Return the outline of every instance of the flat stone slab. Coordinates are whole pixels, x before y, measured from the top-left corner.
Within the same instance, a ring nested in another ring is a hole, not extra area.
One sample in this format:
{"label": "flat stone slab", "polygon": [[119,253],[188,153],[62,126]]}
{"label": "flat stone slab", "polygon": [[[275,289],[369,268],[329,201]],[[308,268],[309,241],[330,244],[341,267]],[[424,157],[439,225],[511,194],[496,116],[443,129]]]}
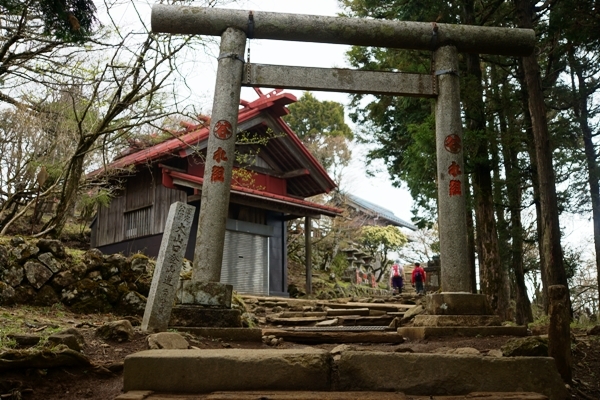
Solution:
{"label": "flat stone slab", "polygon": [[494,315],[488,304],[486,296],[481,294],[457,293],[447,293],[436,293],[425,296],[425,307],[427,314],[434,315]]}
{"label": "flat stone slab", "polygon": [[273,335],[279,338],[283,338],[285,341],[299,343],[388,343],[399,344],[404,342],[404,338],[396,332],[366,331],[367,332],[345,332],[297,331],[278,329],[263,329],[262,333],[266,336]]}
{"label": "flat stone slab", "polygon": [[212,338],[218,338],[226,341],[253,342],[262,342],[262,330],[259,328],[213,328],[191,327],[171,327],[178,331],[191,333],[198,336]]}
{"label": "flat stone slab", "polygon": [[380,316],[366,317],[360,316],[349,316],[339,317],[338,321],[340,325],[357,326],[376,326],[387,325],[391,323],[395,316],[386,315]]}
{"label": "flat stone slab", "polygon": [[285,312],[279,313],[278,317],[281,318],[290,318],[311,317],[324,317],[328,316],[326,312],[309,312],[295,311],[297,312],[291,311],[287,311]]}
{"label": "flat stone slab", "polygon": [[495,315],[416,315],[413,323],[415,327],[420,326],[438,326],[453,327],[468,326],[472,327],[489,326],[501,326],[501,321],[499,317]]}
{"label": "flat stone slab", "polygon": [[149,350],[126,356],[124,364],[124,391],[141,390],[151,390],[157,392],[203,393],[228,390],[235,391],[260,390],[302,390],[309,387],[315,390],[328,391],[331,385],[329,352],[318,349],[286,349],[276,350],[220,349],[218,350]]}
{"label": "flat stone slab", "polygon": [[325,315],[320,317],[291,317],[287,318],[273,317],[267,317],[267,321],[274,324],[279,325],[306,325],[322,321],[326,319]]}
{"label": "flat stone slab", "polygon": [[358,303],[360,302],[352,303],[329,303],[319,302],[318,304],[334,309],[341,309],[358,308],[367,308],[371,310],[377,310],[395,312],[406,310],[415,306],[413,305],[402,304],[382,303]]}
{"label": "flat stone slab", "polygon": [[339,378],[339,390],[345,391],[358,390],[400,391],[410,395],[464,395],[474,392],[504,392],[508,391],[541,393],[551,400],[563,400],[568,398],[568,393],[551,357],[490,357],[438,354],[369,352],[359,351],[344,351],[337,363]]}
{"label": "flat stone slab", "polygon": [[[151,394],[142,397],[139,395],[128,397],[123,397],[133,392],[128,392],[116,398],[115,400],[232,400],[330,400],[402,400],[409,399],[405,394],[396,392],[311,392],[307,391],[303,392],[297,391],[251,391],[247,392],[216,392],[211,394],[203,395]],[[500,393],[502,392],[479,392],[466,395],[458,396],[436,396],[434,400],[547,400],[548,397],[540,394],[528,392]],[[430,400],[432,396],[410,396],[411,400]]]}
{"label": "flat stone slab", "polygon": [[398,328],[397,332],[404,337],[413,340],[421,340],[434,337],[457,336],[471,337],[478,336],[525,336],[528,334],[526,326],[492,326],[470,327],[455,327],[451,326],[435,327],[402,327]]}
{"label": "flat stone slab", "polygon": [[349,309],[343,308],[345,309],[328,309],[326,313],[328,317],[329,316],[351,316],[349,315],[358,316],[369,316],[371,311],[367,308],[363,308]]}

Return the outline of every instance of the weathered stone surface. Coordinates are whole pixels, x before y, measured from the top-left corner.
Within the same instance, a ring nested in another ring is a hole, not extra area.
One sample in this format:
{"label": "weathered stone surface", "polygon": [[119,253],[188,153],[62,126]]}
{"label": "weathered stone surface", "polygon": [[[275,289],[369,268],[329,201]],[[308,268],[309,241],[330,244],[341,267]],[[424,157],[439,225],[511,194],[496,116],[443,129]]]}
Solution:
{"label": "weathered stone surface", "polygon": [[369,309],[367,308],[357,308],[355,309],[327,309],[326,313],[328,317],[329,316],[345,316],[349,315],[364,316],[369,316]]}
{"label": "weathered stone surface", "polygon": [[458,348],[449,350],[446,354],[467,355],[473,355],[477,356],[481,354],[477,349],[470,347],[461,347],[463,348]]}
{"label": "weathered stone surface", "polygon": [[596,325],[593,327],[588,329],[586,333],[588,334],[586,335],[600,335],[600,325]]}
{"label": "weathered stone surface", "polygon": [[324,321],[327,317],[296,317],[284,318],[270,317],[270,316],[266,319],[273,324],[278,325],[308,325],[312,324],[316,322]]}
{"label": "weathered stone surface", "polygon": [[41,336],[33,334],[10,334],[6,336],[10,339],[15,340],[18,346],[23,347],[29,347],[37,345],[40,341],[41,340]]}
{"label": "weathered stone surface", "polygon": [[120,342],[125,341],[131,340],[134,336],[134,332],[133,327],[128,320],[121,320],[117,321],[114,321],[107,323],[100,327],[96,331],[96,335],[102,338],[107,339],[116,340]]}
{"label": "weathered stone surface", "polygon": [[23,280],[24,276],[24,271],[23,267],[19,265],[15,265],[10,268],[5,270],[3,276],[3,281],[14,288],[21,284]]}
{"label": "weathered stone surface", "polygon": [[497,316],[493,315],[417,315],[414,319],[414,327],[421,326],[469,326],[473,327],[482,326],[501,326],[501,319]]}
{"label": "weathered stone surface", "polygon": [[70,268],[69,270],[62,271],[57,274],[53,276],[52,283],[54,287],[63,288],[73,284],[79,279],[73,272]]}
{"label": "weathered stone surface", "polygon": [[69,328],[57,333],[60,334],[66,334],[74,336],[81,347],[85,346],[85,339],[81,332],[78,329],[74,328]]}
{"label": "weathered stone surface", "polygon": [[42,264],[38,262],[34,261],[29,261],[25,263],[24,268],[26,276],[31,285],[37,289],[40,289],[53,275],[51,270]]}
{"label": "weathered stone surface", "polygon": [[48,252],[52,253],[56,257],[62,259],[66,257],[65,249],[63,245],[59,240],[49,239],[41,239],[37,242],[37,246],[41,252]]}
{"label": "weathered stone surface", "polygon": [[44,306],[52,306],[53,304],[60,303],[60,298],[52,288],[50,285],[44,285],[37,293],[34,302],[35,305]]}
{"label": "weathered stone surface", "polygon": [[437,293],[425,296],[425,308],[428,314],[433,315],[494,315],[489,306],[485,295],[462,293]]}
{"label": "weathered stone surface", "polygon": [[316,323],[316,326],[322,326],[320,327],[327,326],[337,326],[338,324],[338,320],[337,318],[333,318],[335,319],[331,319],[322,321]]}
{"label": "weathered stone surface", "polygon": [[368,332],[325,332],[319,331],[315,332],[286,330],[280,329],[263,329],[263,335],[267,336],[272,335],[290,342],[303,343],[383,343],[390,343],[399,344],[404,342],[403,337],[394,332],[366,331]]}
{"label": "weathered stone surface", "polygon": [[233,286],[217,282],[207,282],[187,280],[183,280],[180,288],[178,291],[178,297],[182,305],[198,305],[215,306],[227,308],[231,308],[231,302],[233,290]]}
{"label": "weathered stone surface", "polygon": [[150,390],[168,392],[206,393],[221,390],[233,391],[238,390],[302,390],[308,388],[312,390],[330,390],[330,361],[328,352],[315,349],[272,349],[262,350],[228,349],[226,350],[151,350],[138,353],[126,357],[124,373],[124,390]]}
{"label": "weathered stone surface", "polygon": [[131,263],[130,267],[132,272],[141,274],[144,273],[152,273],[150,266],[149,258],[142,254],[136,254],[132,256]]}
{"label": "weathered stone surface", "polygon": [[[166,331],[167,329],[178,283],[183,261],[189,238],[193,218],[196,207],[180,202],[174,202],[170,207],[153,277],[143,318],[142,331],[159,332]],[[182,294],[184,298],[189,295],[184,286]],[[145,274],[146,269],[144,264],[143,270]],[[142,269],[135,263],[136,268]]]}
{"label": "weathered stone surface", "polygon": [[120,302],[120,307],[125,311],[132,314],[139,315],[143,315],[146,305],[147,299],[142,295],[134,291],[130,291],[125,295],[122,298]]}
{"label": "weathered stone surface", "polygon": [[86,272],[98,269],[101,267],[104,261],[104,257],[101,251],[95,248],[87,250],[83,256],[83,261],[86,268]]}
{"label": "weathered stone surface", "polygon": [[9,264],[9,260],[8,255],[9,253],[7,247],[1,244],[0,245],[0,275],[3,269],[4,270],[8,268]]}
{"label": "weathered stone surface", "polygon": [[98,271],[91,271],[87,274],[87,278],[93,281],[98,281],[103,279],[103,277],[101,271],[97,270]]}
{"label": "weathered stone surface", "polygon": [[538,336],[531,337],[512,339],[506,342],[506,343],[502,348],[503,355],[506,357],[533,356],[546,357],[548,356],[548,340]]}
{"label": "weathered stone surface", "polygon": [[22,284],[14,288],[16,293],[14,299],[17,304],[27,304],[33,301],[37,293],[35,289],[31,285],[27,284]]}
{"label": "weathered stone surface", "polygon": [[26,260],[36,255],[40,250],[35,246],[29,245],[26,243],[22,243],[12,249],[12,254],[15,258],[18,263],[21,263]]}
{"label": "weathered stone surface", "polygon": [[503,357],[503,353],[502,350],[497,349],[493,349],[488,351],[487,356],[494,357]]}
{"label": "weathered stone surface", "polygon": [[[503,358],[458,355],[369,352],[342,352],[338,365],[340,390],[362,390],[401,391],[410,395],[464,395],[471,392],[498,391],[527,391],[545,394],[552,400],[566,399],[568,394],[552,359],[547,357]],[[411,371],[401,375],[397,371]]]}
{"label": "weathered stone surface", "polygon": [[62,268],[62,266],[54,257],[52,253],[48,252],[37,255],[38,256],[38,260],[44,264],[47,267],[54,273],[58,273]]}
{"label": "weathered stone surface", "polygon": [[177,333],[171,332],[158,332],[160,333],[151,334],[147,336],[148,349],[188,349],[189,345],[187,341],[184,337]]}
{"label": "weathered stone surface", "polygon": [[240,310],[234,309],[221,309],[205,308],[201,306],[183,305],[179,305],[172,308],[169,326],[182,327],[227,327],[231,328],[242,327],[241,320],[241,314]]}
{"label": "weathered stone surface", "polygon": [[398,333],[403,336],[412,340],[421,340],[434,337],[457,336],[473,337],[474,336],[525,336],[528,334],[526,326],[492,326],[470,327],[454,327],[450,326],[438,327],[412,327],[402,327],[398,328]]}
{"label": "weathered stone surface", "polygon": [[13,287],[5,283],[0,281],[0,305],[10,305],[15,303],[15,295],[16,293]]}
{"label": "weathered stone surface", "polygon": [[64,346],[50,350],[46,349],[32,352],[25,352],[18,350],[6,350],[0,353],[0,370],[7,370],[33,368],[40,369],[60,367],[90,366],[90,362],[88,358],[79,352],[70,349]]}
{"label": "weathered stone surface", "polygon": [[224,341],[241,342],[260,342],[262,339],[262,330],[258,328],[229,328],[185,327],[177,327],[177,331],[188,332],[197,336],[209,338],[220,339]]}
{"label": "weathered stone surface", "polygon": [[52,347],[60,345],[64,345],[73,350],[77,351],[81,351],[81,346],[75,335],[67,334],[54,334],[48,337],[48,342]]}
{"label": "weathered stone surface", "polygon": [[417,305],[405,311],[402,317],[401,322],[404,324],[410,321],[418,315],[425,313],[425,308],[421,305]]}
{"label": "weathered stone surface", "polygon": [[115,398],[115,400],[143,400],[145,399],[153,393],[153,391],[127,391],[129,392],[120,395]]}

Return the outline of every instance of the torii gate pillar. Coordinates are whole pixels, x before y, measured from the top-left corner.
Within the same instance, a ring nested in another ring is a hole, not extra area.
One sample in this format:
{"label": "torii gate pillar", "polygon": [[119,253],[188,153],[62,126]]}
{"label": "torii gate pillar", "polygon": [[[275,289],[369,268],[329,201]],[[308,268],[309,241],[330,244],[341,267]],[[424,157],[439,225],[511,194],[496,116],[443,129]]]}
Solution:
{"label": "torii gate pillar", "polygon": [[435,108],[437,171],[439,231],[440,243],[440,252],[443,256],[443,271],[441,281],[442,292],[471,292],[470,270],[468,267],[467,244],[466,209],[465,195],[466,187],[463,162],[462,129],[460,110],[460,88],[458,72],[458,53],[456,47],[451,45],[438,48],[435,52],[435,73],[438,77],[438,95]]}
{"label": "torii gate pillar", "polygon": [[243,66],[243,57],[245,52],[246,36],[244,31],[234,28],[227,28],[221,36],[221,40],[215,90],[207,149],[196,246],[193,265],[192,280],[185,283],[183,288],[182,303],[218,306],[230,308],[233,286],[220,283],[222,261],[230,194],[230,189],[234,159]]}

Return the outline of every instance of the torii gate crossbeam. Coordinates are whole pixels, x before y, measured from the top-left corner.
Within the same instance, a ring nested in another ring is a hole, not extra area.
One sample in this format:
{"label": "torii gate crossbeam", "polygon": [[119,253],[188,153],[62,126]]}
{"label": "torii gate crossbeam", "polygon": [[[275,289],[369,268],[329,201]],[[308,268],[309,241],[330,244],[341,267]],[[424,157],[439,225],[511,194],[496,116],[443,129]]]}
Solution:
{"label": "torii gate crossbeam", "polygon": [[[232,169],[241,85],[413,96],[436,98],[435,114],[440,246],[444,265],[441,285],[444,292],[471,292],[470,273],[467,260],[467,237],[464,175],[458,68],[458,52],[467,52],[513,56],[525,56],[532,53],[535,43],[534,30],[413,22],[347,18],[180,6],[154,5],[152,12],[152,28],[153,32],[222,36],[208,146],[192,280],[194,290],[200,290],[208,282],[209,292],[217,288],[220,277]],[[269,66],[243,63],[247,37],[255,38],[425,50],[434,51],[435,70],[429,75],[331,69]]]}

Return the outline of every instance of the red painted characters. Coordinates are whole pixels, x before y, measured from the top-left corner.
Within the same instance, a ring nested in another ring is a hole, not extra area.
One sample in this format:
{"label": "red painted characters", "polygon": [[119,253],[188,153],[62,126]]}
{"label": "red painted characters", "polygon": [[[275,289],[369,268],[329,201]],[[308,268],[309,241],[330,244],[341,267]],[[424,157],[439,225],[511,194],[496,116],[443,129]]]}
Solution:
{"label": "red painted characters", "polygon": [[222,140],[226,140],[230,138],[233,134],[233,130],[232,126],[230,122],[225,120],[220,120],[216,122],[214,126],[213,131],[214,136]]}
{"label": "red painted characters", "polygon": [[211,178],[211,182],[224,182],[225,180],[225,168],[221,166],[213,166],[212,169]]}
{"label": "red painted characters", "polygon": [[462,194],[462,190],[461,181],[459,180],[450,180],[449,185],[449,196],[461,196]]}
{"label": "red painted characters", "polygon": [[444,146],[447,151],[454,154],[458,154],[462,149],[462,145],[461,138],[456,134],[451,134],[446,137],[444,141]]}
{"label": "red painted characters", "polygon": [[218,147],[218,148],[213,154],[213,159],[218,163],[220,163],[222,161],[227,161],[228,159],[225,150],[220,147]]}

